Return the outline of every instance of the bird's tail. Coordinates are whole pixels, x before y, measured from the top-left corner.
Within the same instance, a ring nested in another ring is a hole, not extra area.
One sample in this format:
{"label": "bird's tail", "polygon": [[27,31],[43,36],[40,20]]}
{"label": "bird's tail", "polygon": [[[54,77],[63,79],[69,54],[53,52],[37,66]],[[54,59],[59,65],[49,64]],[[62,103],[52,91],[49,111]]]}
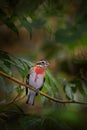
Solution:
{"label": "bird's tail", "polygon": [[29,104],[34,105],[35,95],[36,97],[36,92],[35,92],[31,90],[29,94],[28,99],[26,103]]}

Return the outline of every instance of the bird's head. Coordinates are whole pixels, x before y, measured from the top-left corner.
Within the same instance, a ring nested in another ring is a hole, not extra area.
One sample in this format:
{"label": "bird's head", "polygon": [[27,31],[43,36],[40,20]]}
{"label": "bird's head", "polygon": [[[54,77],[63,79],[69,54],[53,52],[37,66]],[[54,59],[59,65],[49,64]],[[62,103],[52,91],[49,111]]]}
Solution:
{"label": "bird's head", "polygon": [[44,60],[41,60],[39,61],[35,64],[39,67],[46,68],[50,65],[48,61]]}

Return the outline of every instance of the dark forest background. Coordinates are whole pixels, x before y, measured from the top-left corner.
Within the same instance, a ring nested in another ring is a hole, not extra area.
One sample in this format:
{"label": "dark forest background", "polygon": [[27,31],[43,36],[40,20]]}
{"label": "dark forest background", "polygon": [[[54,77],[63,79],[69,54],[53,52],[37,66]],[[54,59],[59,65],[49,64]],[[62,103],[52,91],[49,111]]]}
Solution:
{"label": "dark forest background", "polygon": [[[41,59],[45,59],[49,61],[51,65],[47,71],[46,80],[42,91],[48,94],[53,97],[63,100],[75,100],[85,102],[87,102],[87,1],[85,0],[32,0],[0,0],[0,71],[4,72],[12,77],[14,77],[23,82],[27,81],[26,80],[26,76],[30,67],[37,61]],[[64,103],[60,104],[50,100],[45,97],[40,95],[36,97],[34,107],[26,104],[27,97],[25,94],[25,87],[21,86],[2,76],[0,76],[0,130],[30,130],[28,129],[35,130],[64,130],[87,129],[87,105],[83,105],[70,103]]]}

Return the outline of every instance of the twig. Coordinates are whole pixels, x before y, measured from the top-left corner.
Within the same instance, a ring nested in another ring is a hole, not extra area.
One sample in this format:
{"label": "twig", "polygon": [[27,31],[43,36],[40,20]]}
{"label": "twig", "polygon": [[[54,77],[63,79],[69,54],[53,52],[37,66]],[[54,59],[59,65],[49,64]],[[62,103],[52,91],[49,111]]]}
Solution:
{"label": "twig", "polygon": [[[63,100],[57,99],[53,97],[52,97],[45,93],[41,91],[38,93],[40,94],[55,102],[62,103],[71,103],[82,104],[86,104],[87,106],[87,102],[80,101],[72,100]],[[1,71],[0,70],[0,75],[1,75],[13,81],[18,84],[28,88],[34,91],[36,91],[36,89],[28,85],[13,77],[11,77],[7,74]]]}
{"label": "twig", "polygon": [[11,101],[6,104],[7,105],[9,105],[13,103],[18,100],[19,94],[20,96],[21,86],[19,84],[19,91],[15,98],[11,100]]}

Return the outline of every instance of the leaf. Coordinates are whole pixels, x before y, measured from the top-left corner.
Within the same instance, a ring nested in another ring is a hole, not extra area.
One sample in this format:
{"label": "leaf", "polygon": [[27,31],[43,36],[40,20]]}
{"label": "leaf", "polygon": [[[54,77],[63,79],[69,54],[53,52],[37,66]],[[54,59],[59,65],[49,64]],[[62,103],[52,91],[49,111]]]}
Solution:
{"label": "leaf", "polygon": [[3,61],[0,61],[0,69],[4,71],[4,72],[10,74],[8,75],[12,75],[12,73],[9,66],[8,68],[7,65],[5,65]]}
{"label": "leaf", "polygon": [[23,79],[27,73],[29,68],[27,67],[29,67],[33,64],[31,62],[26,60],[22,58],[17,57],[6,52],[2,51],[0,51],[0,66],[1,70],[7,73],[12,75],[13,72],[12,72],[11,68],[12,66],[16,68],[21,75]]}
{"label": "leaf", "polygon": [[14,32],[18,35],[18,30],[14,23],[15,22],[12,22],[10,18],[8,18],[4,20],[4,23]]}
{"label": "leaf", "polygon": [[74,97],[74,93],[73,88],[76,88],[76,85],[74,83],[70,83],[64,78],[58,78],[58,79],[64,86],[64,90],[66,95],[69,99],[73,99]]}
{"label": "leaf", "polygon": [[4,90],[5,92],[5,88],[6,86],[4,80],[2,76],[0,76],[0,90]]}
{"label": "leaf", "polygon": [[[61,97],[59,86],[60,88],[60,86],[57,80],[51,73],[48,69],[46,73],[46,78],[44,86],[44,88],[47,88],[45,89],[44,90],[44,91],[49,93],[50,96],[57,98],[59,98],[59,95]],[[48,100],[44,98],[43,101]]]}
{"label": "leaf", "polygon": [[44,87],[46,87],[47,90],[50,95],[54,97],[54,94],[50,85],[48,84],[50,83],[45,82]]}
{"label": "leaf", "polygon": [[55,79],[49,70],[47,70],[47,75],[49,78],[52,83],[53,81],[54,86],[58,89],[59,89],[58,80],[57,82],[56,77]]}
{"label": "leaf", "polygon": [[21,61],[22,60],[24,64],[30,67],[32,67],[34,64],[29,60],[23,59],[22,57]]}
{"label": "leaf", "polygon": [[21,25],[23,28],[24,26],[26,30],[27,28],[27,30],[30,34],[30,38],[32,38],[32,27],[31,22],[30,24],[24,16],[22,19],[20,18]]}
{"label": "leaf", "polygon": [[48,31],[49,32],[51,33],[52,31],[52,27],[46,20],[44,27],[45,25],[45,27]]}
{"label": "leaf", "polygon": [[73,99],[73,95],[71,87],[68,85],[65,86],[65,91],[66,95],[69,99]]}
{"label": "leaf", "polygon": [[82,80],[81,81],[82,88],[85,94],[87,95],[87,82]]}

